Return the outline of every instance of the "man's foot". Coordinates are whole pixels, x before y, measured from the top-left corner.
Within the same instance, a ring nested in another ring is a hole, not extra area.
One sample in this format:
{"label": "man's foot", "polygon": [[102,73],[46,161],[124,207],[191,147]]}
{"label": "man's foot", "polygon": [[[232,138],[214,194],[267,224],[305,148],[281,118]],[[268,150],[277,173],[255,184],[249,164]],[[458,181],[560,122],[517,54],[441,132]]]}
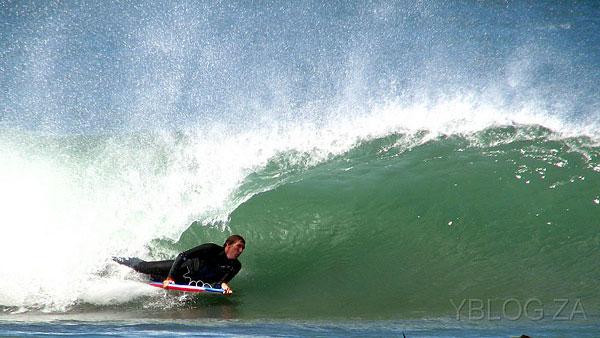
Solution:
{"label": "man's foot", "polygon": [[118,263],[129,267],[135,269],[136,265],[137,266],[144,261],[136,257],[112,257],[113,261],[117,262]]}

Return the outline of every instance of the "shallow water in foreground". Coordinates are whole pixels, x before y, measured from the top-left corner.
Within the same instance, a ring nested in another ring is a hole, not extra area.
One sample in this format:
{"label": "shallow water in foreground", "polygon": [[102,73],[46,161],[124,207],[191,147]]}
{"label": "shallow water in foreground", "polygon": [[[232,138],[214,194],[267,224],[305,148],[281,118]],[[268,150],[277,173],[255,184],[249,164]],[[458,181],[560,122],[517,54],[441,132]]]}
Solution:
{"label": "shallow water in foreground", "polygon": [[193,337],[391,337],[480,337],[517,337],[524,334],[534,337],[596,337],[600,329],[600,325],[597,317],[580,314],[574,318],[569,318],[570,313],[552,314],[540,320],[528,318],[513,321],[511,316],[490,316],[484,313],[474,313],[470,319],[464,316],[439,318],[396,320],[282,320],[258,319],[252,320],[205,319],[197,317],[198,313],[195,309],[179,310],[169,312],[160,312],[134,311],[123,313],[110,311],[72,314],[22,314],[0,315],[0,336],[38,337],[45,336],[95,337],[104,336],[134,337],[141,336],[164,337],[180,336]]}

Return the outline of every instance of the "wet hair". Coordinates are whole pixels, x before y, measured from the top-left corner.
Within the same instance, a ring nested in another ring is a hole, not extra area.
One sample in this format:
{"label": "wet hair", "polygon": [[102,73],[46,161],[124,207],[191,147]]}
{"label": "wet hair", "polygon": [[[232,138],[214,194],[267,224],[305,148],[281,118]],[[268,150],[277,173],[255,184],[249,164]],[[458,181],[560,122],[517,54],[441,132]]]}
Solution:
{"label": "wet hair", "polygon": [[235,234],[236,235],[232,235],[227,238],[224,244],[224,247],[228,245],[233,244],[239,241],[241,241],[245,246],[245,240],[242,236]]}

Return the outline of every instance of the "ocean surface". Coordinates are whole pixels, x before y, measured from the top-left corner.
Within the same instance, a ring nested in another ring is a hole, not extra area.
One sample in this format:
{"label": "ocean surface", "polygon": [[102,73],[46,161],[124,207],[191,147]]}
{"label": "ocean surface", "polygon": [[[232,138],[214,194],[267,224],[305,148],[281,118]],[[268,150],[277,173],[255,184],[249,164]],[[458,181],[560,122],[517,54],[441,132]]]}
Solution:
{"label": "ocean surface", "polygon": [[[219,2],[1,1],[0,6],[0,316],[0,336],[304,336],[509,337],[527,334],[533,337],[594,337],[600,331],[600,102],[600,5],[594,1],[513,2],[509,1]],[[221,243],[233,232],[246,237],[247,246],[240,259],[244,268],[232,282],[232,297],[167,292],[145,285],[144,277],[111,261],[112,256],[135,256],[150,260],[172,258],[179,252],[205,242]]]}

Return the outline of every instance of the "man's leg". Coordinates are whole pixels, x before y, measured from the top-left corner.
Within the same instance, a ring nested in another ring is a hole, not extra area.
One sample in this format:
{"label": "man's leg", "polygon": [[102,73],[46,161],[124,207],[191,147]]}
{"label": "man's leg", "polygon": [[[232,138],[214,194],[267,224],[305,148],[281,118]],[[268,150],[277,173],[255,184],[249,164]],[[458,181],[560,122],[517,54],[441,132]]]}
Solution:
{"label": "man's leg", "polygon": [[135,257],[128,258],[120,257],[113,257],[113,260],[118,263],[129,267],[140,273],[151,275],[153,279],[165,279],[168,275],[174,261],[175,260],[153,261],[148,262]]}
{"label": "man's leg", "polygon": [[162,261],[153,261],[149,262],[143,261],[139,262],[135,267],[131,267],[136,271],[141,273],[148,274],[154,276],[158,276],[162,278],[166,278],[173,264],[174,260],[166,260]]}

